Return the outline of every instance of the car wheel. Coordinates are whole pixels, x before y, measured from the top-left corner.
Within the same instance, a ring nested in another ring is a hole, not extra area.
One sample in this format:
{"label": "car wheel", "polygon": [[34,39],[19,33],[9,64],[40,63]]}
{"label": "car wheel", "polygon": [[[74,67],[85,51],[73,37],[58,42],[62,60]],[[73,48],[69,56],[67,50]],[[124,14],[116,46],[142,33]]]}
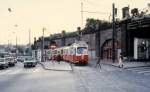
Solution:
{"label": "car wheel", "polygon": [[2,69],[5,69],[7,67],[3,66]]}
{"label": "car wheel", "polygon": [[5,67],[6,68],[8,68],[9,67],[8,63]]}
{"label": "car wheel", "polygon": [[3,70],[4,69],[8,68],[8,66],[3,66]]}
{"label": "car wheel", "polygon": [[24,65],[24,68],[26,68],[26,65]]}
{"label": "car wheel", "polygon": [[15,66],[15,64],[11,65],[14,66]]}

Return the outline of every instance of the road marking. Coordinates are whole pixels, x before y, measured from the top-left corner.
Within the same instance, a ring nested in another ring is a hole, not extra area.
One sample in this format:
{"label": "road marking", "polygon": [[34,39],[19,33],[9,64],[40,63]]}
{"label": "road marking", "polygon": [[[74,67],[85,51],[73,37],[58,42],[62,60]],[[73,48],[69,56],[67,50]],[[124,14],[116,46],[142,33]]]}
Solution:
{"label": "road marking", "polygon": [[18,70],[14,70],[16,71],[11,70],[13,71],[8,74],[17,74],[21,73],[22,70],[20,69]]}
{"label": "road marking", "polygon": [[2,75],[10,73],[12,70],[8,70],[1,72],[0,75]]}
{"label": "road marking", "polygon": [[33,72],[35,73],[40,71],[39,67],[38,69],[37,67]]}

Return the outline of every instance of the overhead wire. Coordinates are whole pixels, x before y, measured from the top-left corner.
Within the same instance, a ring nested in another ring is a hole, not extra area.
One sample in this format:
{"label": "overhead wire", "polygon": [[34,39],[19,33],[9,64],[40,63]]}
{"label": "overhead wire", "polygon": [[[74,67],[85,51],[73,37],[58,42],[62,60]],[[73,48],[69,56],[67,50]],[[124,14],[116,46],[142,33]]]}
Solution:
{"label": "overhead wire", "polygon": [[[90,13],[101,14],[107,14],[111,15],[111,13],[110,12],[106,12],[94,11],[90,11],[84,10],[80,12]],[[80,0],[87,3],[95,7],[95,6],[99,6],[99,5],[87,0]]]}

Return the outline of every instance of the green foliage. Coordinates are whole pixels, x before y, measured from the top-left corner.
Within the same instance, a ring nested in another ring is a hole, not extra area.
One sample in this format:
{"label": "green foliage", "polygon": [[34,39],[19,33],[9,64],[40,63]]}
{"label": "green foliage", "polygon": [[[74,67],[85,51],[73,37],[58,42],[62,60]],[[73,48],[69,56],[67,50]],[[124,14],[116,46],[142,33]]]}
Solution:
{"label": "green foliage", "polygon": [[86,20],[87,24],[86,22],[86,28],[93,29],[93,30],[96,29],[97,25],[98,25],[99,21],[92,18],[93,19],[88,19]]}
{"label": "green foliage", "polygon": [[106,29],[111,28],[112,24],[111,26],[111,23],[107,22],[108,21],[101,20],[90,18],[89,17],[86,21],[86,25],[84,30],[86,31],[87,30],[93,31],[91,30],[95,31],[103,29]]}

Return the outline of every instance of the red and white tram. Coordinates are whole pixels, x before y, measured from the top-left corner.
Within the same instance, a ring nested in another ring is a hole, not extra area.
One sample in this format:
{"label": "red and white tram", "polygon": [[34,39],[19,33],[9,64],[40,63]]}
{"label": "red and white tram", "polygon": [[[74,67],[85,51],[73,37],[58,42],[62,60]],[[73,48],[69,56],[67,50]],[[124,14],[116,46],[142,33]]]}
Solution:
{"label": "red and white tram", "polygon": [[62,60],[65,61],[67,61],[78,64],[84,64],[84,65],[88,64],[88,45],[83,41],[79,41],[74,43],[70,46],[67,46],[59,48],[54,48],[56,49],[50,50],[52,51],[51,54],[51,59],[56,60],[57,60],[57,56],[60,55]]}

